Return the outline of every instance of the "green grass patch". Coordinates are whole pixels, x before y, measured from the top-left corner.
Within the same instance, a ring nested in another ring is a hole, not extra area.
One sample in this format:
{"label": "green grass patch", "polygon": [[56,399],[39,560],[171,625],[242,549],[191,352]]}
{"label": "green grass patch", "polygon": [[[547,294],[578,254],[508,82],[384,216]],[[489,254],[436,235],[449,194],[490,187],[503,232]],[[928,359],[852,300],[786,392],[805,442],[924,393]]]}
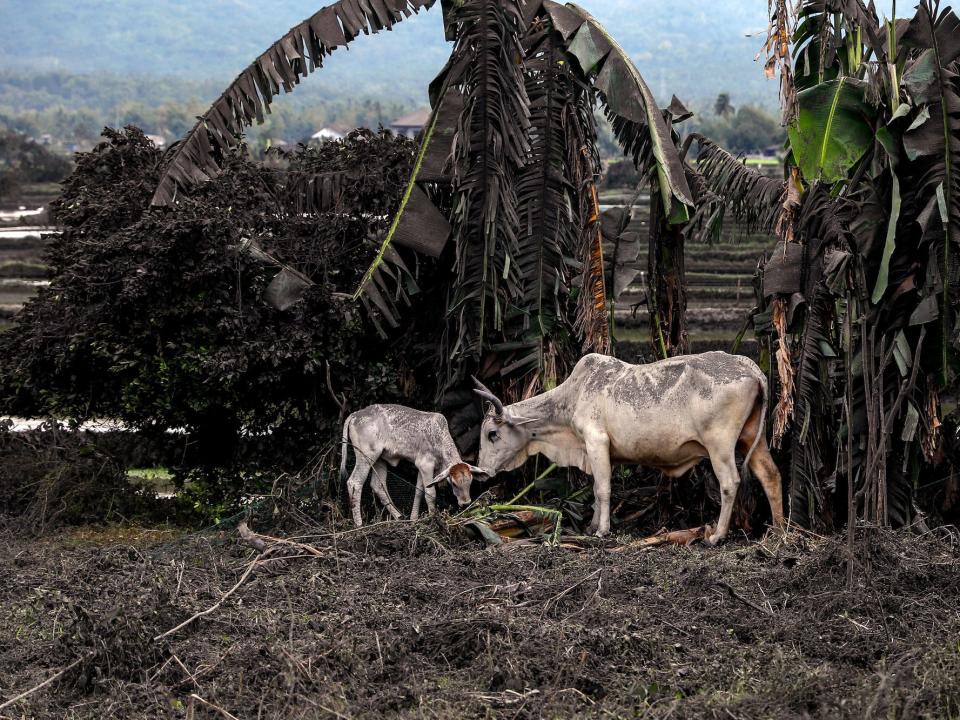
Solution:
{"label": "green grass patch", "polygon": [[157,492],[174,492],[173,478],[174,477],[172,472],[166,468],[160,467],[153,468],[133,468],[127,470],[127,476],[131,484]]}

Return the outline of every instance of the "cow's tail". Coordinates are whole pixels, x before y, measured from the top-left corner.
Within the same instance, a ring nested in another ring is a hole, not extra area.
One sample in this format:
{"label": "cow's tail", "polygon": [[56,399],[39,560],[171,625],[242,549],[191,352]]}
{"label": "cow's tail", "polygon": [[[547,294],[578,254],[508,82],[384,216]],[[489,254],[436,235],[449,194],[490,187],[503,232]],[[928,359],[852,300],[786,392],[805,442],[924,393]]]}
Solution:
{"label": "cow's tail", "polygon": [[340,479],[343,483],[347,478],[347,451],[350,444],[349,438],[349,434],[351,423],[353,416],[351,415],[345,419],[342,431],[341,447]]}
{"label": "cow's tail", "polygon": [[766,416],[769,396],[767,379],[759,369],[756,375],[759,382],[762,396],[762,401],[760,421],[757,433],[752,445],[747,453],[741,468],[741,477],[746,478],[749,471],[749,462],[761,439],[765,437],[766,431]]}

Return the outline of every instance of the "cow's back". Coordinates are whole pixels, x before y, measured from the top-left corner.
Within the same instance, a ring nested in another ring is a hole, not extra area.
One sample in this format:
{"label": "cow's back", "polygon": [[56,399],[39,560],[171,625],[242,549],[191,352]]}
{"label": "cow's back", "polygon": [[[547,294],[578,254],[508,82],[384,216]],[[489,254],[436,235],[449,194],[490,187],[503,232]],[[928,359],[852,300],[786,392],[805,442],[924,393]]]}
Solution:
{"label": "cow's back", "polygon": [[643,365],[630,364],[608,356],[590,355],[583,357],[566,382],[571,384],[571,394],[575,397],[574,424],[580,430],[598,427],[609,436],[614,455],[655,464],[670,461],[673,449],[692,443],[704,443],[713,435],[735,425],[738,433],[757,400],[764,376],[749,358],[718,352],[697,355],[681,356]]}
{"label": "cow's back", "polygon": [[450,440],[445,418],[439,413],[416,410],[405,406],[393,404],[374,404],[357,411],[351,415],[350,423],[355,432],[373,446],[388,448],[386,455],[392,460],[399,458],[412,458],[424,447],[441,447]]}

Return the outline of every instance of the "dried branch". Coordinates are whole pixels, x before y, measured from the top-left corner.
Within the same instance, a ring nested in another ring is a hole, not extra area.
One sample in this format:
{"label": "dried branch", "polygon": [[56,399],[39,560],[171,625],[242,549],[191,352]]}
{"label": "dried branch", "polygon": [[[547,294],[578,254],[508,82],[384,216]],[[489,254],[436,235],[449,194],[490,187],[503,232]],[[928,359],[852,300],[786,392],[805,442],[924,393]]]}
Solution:
{"label": "dried branch", "polygon": [[23,692],[0,705],[0,711],[22,700],[52,683],[77,666],[84,660],[88,658],[92,653],[78,659],[58,672],[37,685]]}

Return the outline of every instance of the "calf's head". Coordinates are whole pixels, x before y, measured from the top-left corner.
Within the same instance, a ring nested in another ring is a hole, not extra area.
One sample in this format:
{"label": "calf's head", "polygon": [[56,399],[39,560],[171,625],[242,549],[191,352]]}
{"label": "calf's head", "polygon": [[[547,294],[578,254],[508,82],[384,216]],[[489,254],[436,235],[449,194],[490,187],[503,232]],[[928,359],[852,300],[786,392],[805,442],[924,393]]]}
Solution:
{"label": "calf's head", "polygon": [[448,480],[460,507],[465,507],[471,503],[471,497],[470,490],[474,476],[484,474],[480,468],[461,462],[452,464],[428,483],[428,487],[436,485],[446,480]]}
{"label": "calf's head", "polygon": [[484,385],[474,378],[476,386],[475,393],[488,402],[487,410],[481,428],[478,464],[490,475],[519,468],[529,456],[528,447],[534,436],[534,431],[528,426],[536,420],[518,416],[507,407]]}

